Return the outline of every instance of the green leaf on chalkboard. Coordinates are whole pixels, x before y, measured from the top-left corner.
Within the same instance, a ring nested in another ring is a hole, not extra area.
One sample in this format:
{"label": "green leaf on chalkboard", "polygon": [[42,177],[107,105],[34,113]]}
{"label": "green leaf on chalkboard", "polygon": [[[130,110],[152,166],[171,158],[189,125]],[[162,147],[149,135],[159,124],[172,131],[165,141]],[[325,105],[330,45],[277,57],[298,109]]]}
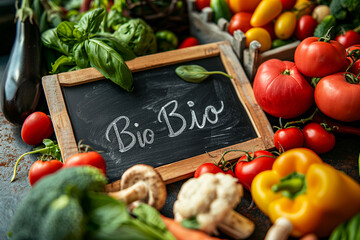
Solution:
{"label": "green leaf on chalkboard", "polygon": [[225,76],[229,78],[233,77],[221,71],[208,71],[204,68],[202,66],[196,65],[183,65],[178,67],[175,70],[176,74],[181,78],[186,81],[195,83],[199,83],[205,80],[209,75],[216,74],[220,74]]}
{"label": "green leaf on chalkboard", "polygon": [[106,77],[124,89],[129,92],[133,90],[133,77],[131,72],[123,59],[120,54],[103,42],[95,39],[90,39],[85,41],[85,46],[86,52],[89,58],[91,66],[94,67]]}

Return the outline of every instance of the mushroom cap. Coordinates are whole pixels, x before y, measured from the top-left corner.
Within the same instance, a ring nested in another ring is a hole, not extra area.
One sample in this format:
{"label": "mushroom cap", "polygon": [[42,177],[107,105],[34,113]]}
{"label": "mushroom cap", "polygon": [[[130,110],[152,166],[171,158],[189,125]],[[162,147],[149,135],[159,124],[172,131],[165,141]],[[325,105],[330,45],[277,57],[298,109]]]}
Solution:
{"label": "mushroom cap", "polygon": [[148,194],[146,198],[141,201],[159,210],[164,206],[166,199],[167,194],[166,190],[166,186],[161,176],[154,167],[148,165],[142,164],[138,164],[131,167],[125,171],[121,178],[121,189],[125,189],[130,187],[136,183],[140,181],[144,182],[148,189]]}

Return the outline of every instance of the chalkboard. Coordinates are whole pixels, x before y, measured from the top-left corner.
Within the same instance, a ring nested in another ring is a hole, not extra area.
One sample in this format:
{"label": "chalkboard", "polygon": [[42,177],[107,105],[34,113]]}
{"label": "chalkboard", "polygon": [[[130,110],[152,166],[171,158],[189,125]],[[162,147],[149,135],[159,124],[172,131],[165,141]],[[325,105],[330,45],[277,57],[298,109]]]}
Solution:
{"label": "chalkboard", "polygon": [[[254,101],[250,85],[239,63],[226,42],[197,46],[196,47],[151,55],[137,58],[127,63],[134,75],[134,91],[129,94],[111,81],[103,78],[95,68],[44,77],[43,84],[53,122],[63,125],[54,126],[56,134],[64,159],[76,152],[76,143],[81,140],[100,151],[107,164],[107,176],[110,182],[117,182],[126,169],[138,163],[143,163],[156,167],[166,182],[170,183],[190,176],[200,164],[218,159],[224,151],[232,149],[250,150],[255,146],[264,149],[272,148],[272,130],[265,116]],[[232,80],[222,75],[212,75],[203,83],[190,83],[183,80],[175,74],[175,67],[187,64],[196,64],[204,67],[210,71],[224,71],[233,76]],[[229,159],[239,157],[241,153],[230,153]],[[56,84],[57,95],[52,92]]]}

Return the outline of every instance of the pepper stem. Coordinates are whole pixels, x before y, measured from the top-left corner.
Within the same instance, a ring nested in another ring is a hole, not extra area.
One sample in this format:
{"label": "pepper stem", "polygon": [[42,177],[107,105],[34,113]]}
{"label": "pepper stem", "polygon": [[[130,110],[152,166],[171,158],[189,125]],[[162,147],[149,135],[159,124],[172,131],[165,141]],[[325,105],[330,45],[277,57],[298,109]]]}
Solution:
{"label": "pepper stem", "polygon": [[295,172],[294,172],[281,179],[279,183],[272,186],[272,191],[276,192],[280,192],[286,197],[293,199],[299,195],[303,194],[306,190],[306,186],[305,175]]}

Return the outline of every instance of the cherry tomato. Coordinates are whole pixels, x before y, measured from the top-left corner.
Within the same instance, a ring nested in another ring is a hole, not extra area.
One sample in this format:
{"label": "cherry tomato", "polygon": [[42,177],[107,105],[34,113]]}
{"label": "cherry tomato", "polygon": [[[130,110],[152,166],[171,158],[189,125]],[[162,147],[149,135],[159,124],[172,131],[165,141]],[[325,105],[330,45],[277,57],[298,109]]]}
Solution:
{"label": "cherry tomato", "polygon": [[343,34],[341,34],[335,37],[335,40],[342,44],[345,48],[347,48],[353,45],[360,44],[360,34],[352,30],[348,30]]}
{"label": "cherry tomato", "polygon": [[270,49],[271,47],[271,37],[269,33],[264,28],[256,27],[257,28],[252,28],[245,33],[246,41],[246,47],[249,47],[250,43],[255,40],[259,42],[261,45],[260,51],[263,52]]}
{"label": "cherry tomato", "polygon": [[92,152],[87,152],[77,153],[71,156],[65,161],[64,166],[65,167],[71,167],[89,165],[97,168],[101,170],[106,177],[106,164],[102,156],[98,153],[94,151],[90,151]]}
{"label": "cherry tomato", "polygon": [[243,12],[239,12],[235,14],[234,14],[231,19],[229,24],[228,31],[229,33],[233,35],[233,32],[236,30],[240,30],[244,33],[246,33],[252,26],[250,25],[250,21],[252,14],[253,13]]}
{"label": "cherry tomato", "polygon": [[304,143],[304,136],[302,132],[299,128],[293,127],[288,127],[290,128],[279,129],[279,130],[275,132],[273,139],[276,148],[280,151],[286,151],[290,149],[295,148],[302,147]]}
{"label": "cherry tomato", "polygon": [[325,153],[330,151],[335,145],[335,137],[333,133],[331,132],[326,131],[319,123],[309,123],[303,128],[304,140],[304,147],[308,148],[314,151],[319,154]]}
{"label": "cherry tomato", "polygon": [[[345,73],[336,73],[325,77],[320,80],[316,86],[314,95],[315,97],[315,101],[319,109],[326,115],[337,120],[341,121],[350,122],[360,120],[360,83],[356,82],[352,83],[348,81],[344,74]],[[348,76],[355,78],[355,75],[349,73]]]}
{"label": "cherry tomato", "polygon": [[256,9],[257,5],[262,1],[260,0],[246,0],[248,1],[240,0],[227,0],[229,7],[232,13],[245,12],[252,12]]}
{"label": "cherry tomato", "polygon": [[315,29],[318,24],[316,20],[310,15],[305,15],[301,17],[298,19],[295,30],[295,37],[300,40],[304,40],[306,38],[313,36]]}
{"label": "cherry tomato", "polygon": [[256,100],[260,107],[266,112],[275,117],[290,118],[299,116],[307,111],[313,105],[313,88],[297,69],[294,63],[289,61],[283,61],[276,59],[271,59],[264,62],[260,65],[254,78],[253,89]]}
{"label": "cherry tomato", "polygon": [[333,40],[329,40],[329,42],[323,41],[319,41],[319,38],[315,37],[310,37],[303,40],[297,47],[295,51],[294,58],[295,63],[299,71],[303,74],[310,77],[323,77],[339,71],[344,65],[346,61],[346,51],[343,45],[338,42]]}
{"label": "cherry tomato", "polygon": [[201,10],[206,7],[210,7],[210,0],[196,0],[196,1],[195,3],[198,10]]}
{"label": "cherry tomato", "polygon": [[287,11],[285,12],[284,12],[276,19],[275,26],[275,32],[276,36],[280,39],[289,39],[293,34],[295,30],[296,24],[297,21],[296,16],[293,12]]}
{"label": "cherry tomato", "polygon": [[278,16],[279,16],[282,11],[282,4],[280,0],[262,0],[258,5],[255,10],[253,14],[250,22],[253,27],[261,27],[267,24],[273,20]]}
{"label": "cherry tomato", "polygon": [[53,133],[53,128],[51,120],[45,113],[41,112],[35,112],[31,114],[25,119],[25,120],[22,126],[21,132],[21,136],[24,142],[29,145],[37,145],[41,143],[45,139],[50,137]]}
{"label": "cherry tomato", "polygon": [[275,160],[275,156],[270,152],[263,150],[255,151],[254,155],[251,152],[246,155],[242,156],[238,161],[235,167],[235,174],[241,184],[248,190],[250,190],[252,181],[257,174],[263,171],[272,169],[273,164]]}
{"label": "cherry tomato", "polygon": [[235,177],[235,175],[233,171],[229,169],[230,170],[225,171],[218,166],[214,163],[205,163],[201,165],[195,170],[194,177],[197,178],[203,174],[206,173],[214,173],[212,174],[223,173],[228,174],[234,177]]}
{"label": "cherry tomato", "polygon": [[199,45],[199,44],[198,40],[194,37],[188,37],[184,39],[180,44],[178,48],[180,49],[181,48],[185,48],[193,46],[195,46]]}
{"label": "cherry tomato", "polygon": [[282,5],[284,10],[291,10],[295,5],[296,4],[296,0],[281,0]]}
{"label": "cherry tomato", "polygon": [[61,161],[57,160],[52,160],[48,161],[36,160],[31,166],[29,172],[29,181],[31,186],[32,186],[39,180],[43,177],[50,174],[54,173],[63,167],[63,163]]}
{"label": "cherry tomato", "polygon": [[[359,74],[360,70],[360,59],[356,61],[349,70],[351,72],[356,75]],[[347,54],[349,54],[354,50],[359,50],[360,52],[360,45],[352,45],[346,49]],[[352,58],[348,57],[347,56],[347,61],[343,69],[341,69],[345,72],[346,71],[348,66],[353,62]]]}

